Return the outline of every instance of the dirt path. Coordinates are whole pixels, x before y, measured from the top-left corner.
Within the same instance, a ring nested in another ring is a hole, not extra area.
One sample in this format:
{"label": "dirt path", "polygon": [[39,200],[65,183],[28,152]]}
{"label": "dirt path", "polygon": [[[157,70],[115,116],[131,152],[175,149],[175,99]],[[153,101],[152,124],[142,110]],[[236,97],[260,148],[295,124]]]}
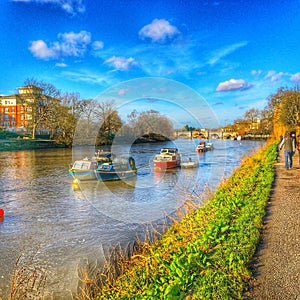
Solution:
{"label": "dirt path", "polygon": [[262,239],[256,254],[254,264],[254,273],[255,277],[251,283],[250,290],[248,295],[250,299],[259,300],[273,299],[274,300],[300,300],[300,167],[297,152],[293,158],[293,168],[287,171],[284,166],[284,156],[283,151],[280,151],[278,162],[275,166],[276,174],[275,182],[269,204],[267,208],[262,235]]}

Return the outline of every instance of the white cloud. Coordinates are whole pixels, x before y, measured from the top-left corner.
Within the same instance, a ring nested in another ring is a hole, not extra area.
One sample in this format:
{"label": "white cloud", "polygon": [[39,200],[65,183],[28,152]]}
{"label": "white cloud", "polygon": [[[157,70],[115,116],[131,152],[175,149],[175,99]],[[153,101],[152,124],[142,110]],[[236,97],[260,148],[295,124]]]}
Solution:
{"label": "white cloud", "polygon": [[107,82],[110,80],[109,76],[103,76],[103,74],[99,74],[93,73],[88,70],[83,70],[69,71],[63,70],[65,71],[62,71],[61,75],[63,78],[67,78],[72,81],[78,82],[82,82],[90,84],[95,84],[106,85],[104,86],[115,84],[115,82]]}
{"label": "white cloud", "polygon": [[242,79],[231,79],[229,80],[224,82],[220,82],[217,87],[216,90],[217,92],[226,91],[239,90],[243,90],[251,88],[252,86],[251,84]]}
{"label": "white cloud", "polygon": [[119,57],[114,56],[106,60],[105,61],[104,63],[114,67],[115,69],[120,70],[128,70],[132,67],[136,65],[137,65],[137,63],[134,59],[134,58],[129,57],[131,58]]}
{"label": "white cloud", "polygon": [[262,74],[262,70],[252,70],[251,73],[253,76],[260,76]]}
{"label": "white cloud", "polygon": [[34,3],[43,4],[48,4],[55,5],[59,7],[68,13],[73,15],[79,13],[84,13],[85,11],[85,7],[83,3],[83,0],[11,0],[14,2]]}
{"label": "white cloud", "polygon": [[217,50],[216,51],[212,53],[212,57],[210,58],[208,62],[210,65],[214,65],[224,57],[234,52],[238,49],[247,45],[249,43],[245,41],[243,42],[242,42],[227,46]]}
{"label": "white cloud", "polygon": [[268,72],[264,78],[267,79],[275,75],[276,73],[276,71],[271,70],[273,71],[268,71]]}
{"label": "white cloud", "polygon": [[58,56],[57,52],[53,49],[48,47],[46,43],[42,40],[37,40],[32,42],[31,43],[31,47],[30,45],[29,49],[33,54],[34,56],[38,58],[47,60],[50,58],[55,58]]}
{"label": "white cloud", "polygon": [[63,63],[56,63],[55,66],[63,68],[67,67],[67,64]]}
{"label": "white cloud", "polygon": [[104,48],[104,43],[101,41],[94,41],[92,44],[93,51],[94,50],[100,50]]}
{"label": "white cloud", "polygon": [[278,72],[271,70],[273,71],[268,71],[267,75],[263,78],[268,79],[270,79],[271,82],[275,82],[280,80],[285,74],[286,76],[286,74],[282,72],[276,73]]}
{"label": "white cloud", "polygon": [[57,42],[54,44],[54,48],[56,48],[60,52],[62,56],[74,56],[79,57],[84,55],[87,49],[87,44],[88,46],[91,42],[91,35],[89,32],[85,31],[81,31],[78,33],[71,32],[67,33],[59,34],[58,37],[62,40],[61,42]]}
{"label": "white cloud", "polygon": [[[29,49],[33,54],[34,56],[45,60],[62,57],[83,57],[87,51],[89,46],[91,43],[91,34],[86,31],[81,31],[78,33],[71,32],[67,33],[61,33],[57,35],[59,40],[54,42],[49,46],[42,40],[32,41]],[[99,47],[101,42],[97,41],[95,45]]]}
{"label": "white cloud", "polygon": [[173,26],[167,21],[163,19],[154,19],[151,24],[146,25],[139,31],[139,35],[142,40],[149,39],[153,41],[151,42],[156,42],[163,43],[165,42],[173,39],[180,34],[180,31],[174,26]]}
{"label": "white cloud", "polygon": [[300,72],[293,74],[290,78],[291,81],[294,82],[299,83],[300,81]]}

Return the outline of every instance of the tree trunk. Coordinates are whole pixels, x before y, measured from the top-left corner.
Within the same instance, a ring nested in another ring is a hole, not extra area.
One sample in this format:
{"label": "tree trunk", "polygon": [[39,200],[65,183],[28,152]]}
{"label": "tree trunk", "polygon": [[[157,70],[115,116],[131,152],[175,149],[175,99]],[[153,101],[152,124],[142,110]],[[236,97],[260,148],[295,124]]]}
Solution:
{"label": "tree trunk", "polygon": [[32,132],[32,139],[35,139],[36,125],[33,125]]}

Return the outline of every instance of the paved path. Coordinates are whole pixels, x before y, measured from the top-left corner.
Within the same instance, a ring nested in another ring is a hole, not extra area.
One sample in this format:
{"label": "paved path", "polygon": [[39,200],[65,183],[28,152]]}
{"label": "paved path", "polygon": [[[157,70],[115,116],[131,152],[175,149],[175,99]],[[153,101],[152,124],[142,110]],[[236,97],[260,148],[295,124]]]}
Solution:
{"label": "paved path", "polygon": [[300,169],[298,153],[296,153],[293,159],[293,168],[289,170],[285,170],[284,163],[283,151],[280,151],[278,162],[275,166],[276,174],[275,182],[269,204],[267,208],[262,235],[262,239],[257,251],[254,263],[254,273],[255,277],[250,286],[249,298],[255,300],[265,300],[269,299],[276,300],[300,300]]}

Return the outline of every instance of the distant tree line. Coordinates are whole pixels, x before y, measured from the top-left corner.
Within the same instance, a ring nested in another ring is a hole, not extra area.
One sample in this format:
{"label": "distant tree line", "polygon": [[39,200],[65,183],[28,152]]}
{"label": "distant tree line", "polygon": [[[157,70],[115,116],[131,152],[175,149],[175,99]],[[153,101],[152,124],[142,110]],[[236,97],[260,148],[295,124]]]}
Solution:
{"label": "distant tree line", "polygon": [[157,138],[165,140],[173,137],[173,127],[172,123],[168,118],[153,110],[139,113],[135,110],[127,116],[127,123],[121,119],[117,111],[113,100],[100,102],[93,99],[80,99],[80,93],[62,92],[49,83],[44,83],[33,78],[25,80],[25,85],[32,85],[40,88],[40,92],[33,91],[27,98],[32,100],[27,102],[29,112],[31,117],[27,122],[27,128],[32,132],[32,138],[35,138],[36,130],[47,129],[50,133],[50,138],[59,143],[63,143],[68,146],[84,144],[99,145],[111,144],[114,139],[117,135],[130,140],[156,139]]}
{"label": "distant tree line", "polygon": [[[271,94],[267,99],[268,102],[265,108],[261,110],[253,108],[247,110],[242,118],[234,120],[232,124],[226,124],[225,127],[242,135],[248,134],[261,135],[270,135],[275,133],[275,135],[281,134],[285,131],[300,131],[300,91],[298,86],[292,88],[284,87],[279,88],[275,94]],[[182,130],[191,131],[195,130],[196,128],[185,125]]]}
{"label": "distant tree line", "polygon": [[119,133],[119,137],[121,140],[125,140],[133,142],[143,142],[162,141],[169,140],[173,139],[174,135],[174,130],[172,122],[165,116],[161,115],[158,111],[154,110],[145,111],[140,113],[134,110],[127,117],[127,122],[124,124]]}

